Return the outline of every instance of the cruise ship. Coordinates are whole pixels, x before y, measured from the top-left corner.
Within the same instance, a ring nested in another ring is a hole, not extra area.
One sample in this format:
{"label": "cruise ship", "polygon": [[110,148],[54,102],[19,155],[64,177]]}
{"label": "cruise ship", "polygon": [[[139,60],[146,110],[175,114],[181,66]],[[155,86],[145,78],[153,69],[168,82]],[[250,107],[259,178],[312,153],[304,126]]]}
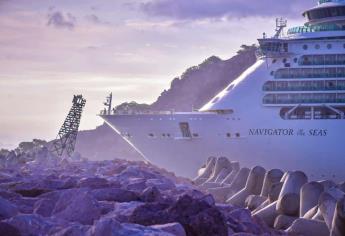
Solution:
{"label": "cruise ship", "polygon": [[120,135],[147,160],[178,175],[189,177],[196,175],[198,169],[211,156],[224,156],[240,162],[242,166],[251,167],[260,165],[266,168],[280,168],[284,170],[302,170],[312,179],[324,179],[345,180],[345,0],[320,0],[314,8],[306,10],[303,14],[307,22],[303,25],[286,30],[286,20],[278,19],[275,34],[271,37],[264,35],[258,40],[259,46],[257,62],[231,83],[198,111],[180,113],[174,112],[136,113],[113,113],[110,108],[101,114],[104,121]]}

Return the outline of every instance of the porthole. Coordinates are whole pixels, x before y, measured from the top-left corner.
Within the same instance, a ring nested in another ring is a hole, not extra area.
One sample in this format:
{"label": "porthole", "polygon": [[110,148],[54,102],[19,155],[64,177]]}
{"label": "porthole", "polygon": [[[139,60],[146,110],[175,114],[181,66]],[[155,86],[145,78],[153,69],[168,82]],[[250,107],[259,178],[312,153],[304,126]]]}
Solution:
{"label": "porthole", "polygon": [[294,63],[297,63],[298,59],[296,58],[294,58]]}
{"label": "porthole", "polygon": [[330,49],[332,48],[332,44],[327,44],[327,48]]}
{"label": "porthole", "polygon": [[287,59],[285,57],[283,60],[283,63],[286,63],[287,61]]}
{"label": "porthole", "polygon": [[163,132],[162,137],[166,137],[166,134],[164,133]]}
{"label": "porthole", "polygon": [[167,137],[170,137],[170,134],[168,132]]}
{"label": "porthole", "polygon": [[197,133],[193,133],[193,137],[199,137],[199,134]]}
{"label": "porthole", "polygon": [[154,137],[154,134],[153,133],[149,133],[148,136],[152,138]]}
{"label": "porthole", "polygon": [[239,138],[240,137],[240,133],[236,133],[236,137]]}
{"label": "porthole", "polygon": [[316,44],[315,47],[315,49],[320,49],[320,45],[318,44]]}
{"label": "porthole", "polygon": [[277,62],[276,61],[278,60],[274,59],[272,61],[273,64]]}
{"label": "porthole", "polygon": [[304,44],[306,45],[303,45],[303,49],[306,50],[308,49],[308,45]]}
{"label": "porthole", "polygon": [[231,133],[228,133],[227,132],[226,137],[231,138]]}

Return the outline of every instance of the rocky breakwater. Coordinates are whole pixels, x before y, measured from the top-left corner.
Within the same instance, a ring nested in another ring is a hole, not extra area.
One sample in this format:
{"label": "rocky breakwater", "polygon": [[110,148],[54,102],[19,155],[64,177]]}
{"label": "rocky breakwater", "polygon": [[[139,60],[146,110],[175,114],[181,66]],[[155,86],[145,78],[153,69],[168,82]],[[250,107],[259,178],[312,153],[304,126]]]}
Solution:
{"label": "rocky breakwater", "polygon": [[168,172],[143,162],[131,162],[122,160],[104,161],[89,161],[77,156],[70,160],[58,158],[50,154],[46,147],[38,146],[24,152],[9,152],[1,154],[0,159],[0,235],[12,236],[41,236],[45,235],[64,236],[77,236],[81,235],[98,236],[143,236],[147,235],[158,236],[217,236],[240,235],[281,235],[267,227],[261,220],[251,217],[250,211],[230,204],[217,204],[212,196],[197,190],[190,180],[179,178]]}
{"label": "rocky breakwater", "polygon": [[292,171],[284,172],[278,169],[266,170],[258,165],[252,169],[244,168],[240,168],[239,163],[230,161],[224,157],[210,157],[207,162],[199,171],[199,175],[194,179],[194,183],[204,192],[212,194],[218,203],[226,203],[231,205],[248,209],[248,215],[254,218],[262,221],[269,227],[291,235],[334,236],[345,236],[345,183],[336,183],[330,180],[308,181],[308,177],[302,171]]}

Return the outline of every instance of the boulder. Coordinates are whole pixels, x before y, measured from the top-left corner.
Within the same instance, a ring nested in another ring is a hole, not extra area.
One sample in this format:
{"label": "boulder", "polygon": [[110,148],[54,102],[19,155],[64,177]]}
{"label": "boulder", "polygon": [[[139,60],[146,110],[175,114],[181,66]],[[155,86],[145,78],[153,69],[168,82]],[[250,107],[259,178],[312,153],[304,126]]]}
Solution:
{"label": "boulder", "polygon": [[79,182],[78,186],[82,188],[89,188],[93,189],[100,188],[104,188],[109,187],[109,183],[107,179],[96,177],[91,177],[89,178],[82,178]]}
{"label": "boulder", "polygon": [[50,217],[55,206],[55,201],[54,201],[50,199],[43,199],[45,198],[41,199],[36,202],[35,201],[34,209],[33,213],[38,214],[45,217]]}
{"label": "boulder", "polygon": [[17,229],[19,229],[18,230],[22,236],[43,235],[49,235],[50,230],[56,225],[51,221],[42,217],[42,216],[35,214],[21,214],[23,215],[18,215],[4,221]]}
{"label": "boulder", "polygon": [[88,231],[90,228],[89,226],[74,224],[75,225],[68,226],[62,229],[55,233],[51,235],[53,236],[83,236],[88,235]]}
{"label": "boulder", "polygon": [[93,227],[89,230],[88,234],[94,236],[131,236],[129,235],[138,236],[174,236],[174,235],[162,230],[150,227],[140,226],[142,225],[130,224],[122,224],[117,221],[113,219],[112,219],[107,218],[99,220]]}
{"label": "boulder", "polygon": [[5,219],[10,218],[18,214],[18,210],[17,206],[16,206],[9,201],[5,199],[0,197],[0,220],[1,220]]}
{"label": "boulder", "polygon": [[151,226],[152,228],[167,232],[173,234],[171,235],[180,236],[186,236],[186,233],[183,227],[180,223],[174,222],[175,223],[171,223],[160,225],[155,225]]}
{"label": "boulder", "polygon": [[69,200],[64,197],[70,195],[67,193],[61,194],[60,198],[56,204],[53,212],[53,216],[59,218],[73,222],[78,222],[82,224],[89,225],[93,224],[94,220],[99,219],[101,213],[101,209],[97,201],[90,193],[81,191],[77,195],[73,195]]}
{"label": "boulder", "polygon": [[125,202],[135,201],[139,200],[139,196],[135,192],[118,188],[100,188],[98,189],[92,190],[91,193],[98,201],[106,201]]}
{"label": "boulder", "polygon": [[21,236],[21,233],[20,232],[16,227],[4,222],[0,222],[0,235],[7,236]]}

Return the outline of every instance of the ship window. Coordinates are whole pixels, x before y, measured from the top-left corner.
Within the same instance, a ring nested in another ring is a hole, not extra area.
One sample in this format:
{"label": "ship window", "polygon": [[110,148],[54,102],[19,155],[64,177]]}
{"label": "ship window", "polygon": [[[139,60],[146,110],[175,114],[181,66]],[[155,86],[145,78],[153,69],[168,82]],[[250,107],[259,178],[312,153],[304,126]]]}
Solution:
{"label": "ship window", "polygon": [[199,134],[197,133],[193,133],[193,137],[199,137]]}
{"label": "ship window", "polygon": [[283,63],[286,63],[287,61],[287,59],[285,57],[283,60]]}
{"label": "ship window", "polygon": [[308,49],[308,45],[303,45],[303,49],[306,50]]}
{"label": "ship window", "polygon": [[235,134],[238,139],[240,137],[240,133],[237,133]]}
{"label": "ship window", "polygon": [[171,136],[168,132],[167,135],[167,137],[170,137]]}
{"label": "ship window", "polygon": [[273,64],[277,62],[276,61],[278,60],[274,59],[272,61]]}
{"label": "ship window", "polygon": [[274,71],[271,71],[270,75],[271,74],[272,77],[274,75]]}
{"label": "ship window", "polygon": [[148,136],[152,138],[154,137],[154,134],[153,133],[149,133]]}
{"label": "ship window", "polygon": [[320,49],[320,45],[318,44],[316,44],[315,47],[315,49]]}
{"label": "ship window", "polygon": [[327,44],[327,48],[330,49],[332,48],[332,44]]}
{"label": "ship window", "polygon": [[294,58],[294,63],[297,63],[298,61],[298,59],[296,58]]}
{"label": "ship window", "polygon": [[189,124],[188,122],[180,122],[179,125],[182,136],[183,137],[190,138],[192,137],[190,129]]}
{"label": "ship window", "polygon": [[226,136],[229,138],[231,138],[231,133],[227,133]]}
{"label": "ship window", "polygon": [[166,137],[166,134],[164,133],[163,132],[162,137]]}

